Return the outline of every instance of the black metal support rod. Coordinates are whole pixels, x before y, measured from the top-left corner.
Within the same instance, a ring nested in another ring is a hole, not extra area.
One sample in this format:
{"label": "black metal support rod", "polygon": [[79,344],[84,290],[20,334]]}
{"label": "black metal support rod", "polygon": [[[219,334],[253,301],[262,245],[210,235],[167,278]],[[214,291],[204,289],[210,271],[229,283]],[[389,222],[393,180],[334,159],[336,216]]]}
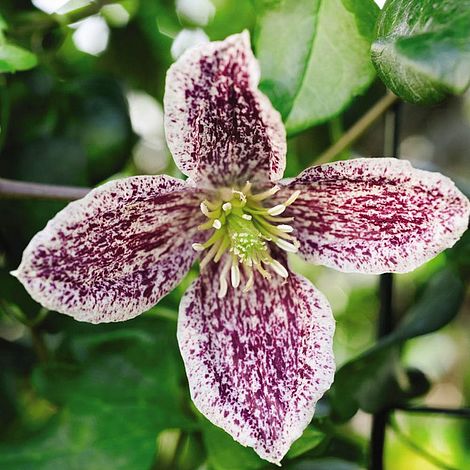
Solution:
{"label": "black metal support rod", "polygon": [[452,418],[459,418],[470,419],[470,408],[465,407],[461,408],[443,408],[437,407],[415,406],[396,406],[395,410],[403,412],[413,413],[428,414],[438,414],[446,416]]}
{"label": "black metal support rod", "polygon": [[[393,312],[393,276],[391,273],[381,274],[379,287],[380,307],[378,318],[377,333],[378,340],[392,332],[394,327]],[[383,410],[373,415],[370,443],[370,457],[369,470],[384,470],[384,456],[386,436],[386,430],[389,417],[389,410]],[[400,103],[396,102],[391,109],[385,116],[384,135],[384,156],[388,156],[399,157],[399,143],[400,139],[399,135],[400,119]]]}

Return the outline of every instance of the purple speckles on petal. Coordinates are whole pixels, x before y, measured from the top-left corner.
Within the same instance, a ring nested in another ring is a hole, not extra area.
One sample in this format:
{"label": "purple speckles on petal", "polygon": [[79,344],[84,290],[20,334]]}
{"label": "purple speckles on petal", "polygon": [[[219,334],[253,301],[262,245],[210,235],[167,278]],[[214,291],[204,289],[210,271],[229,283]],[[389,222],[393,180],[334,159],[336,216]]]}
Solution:
{"label": "purple speckles on petal", "polygon": [[332,342],[334,323],[328,303],[309,281],[291,273],[286,281],[277,276],[269,281],[256,274],[254,287],[245,294],[239,289],[230,289],[223,300],[216,297],[220,265],[210,264],[185,294],[181,303],[178,327],[178,340],[186,368],[193,400],[197,407],[215,424],[221,427],[242,444],[250,446],[264,459],[278,464],[294,441],[299,437],[312,418],[316,403],[329,387],[333,379],[334,369]]}
{"label": "purple speckles on petal", "polygon": [[298,252],[309,261],[349,272],[379,273],[386,272],[406,272],[416,268],[456,242],[467,228],[470,207],[468,199],[456,188],[453,182],[441,174],[415,169],[406,161],[387,158],[369,158],[338,162],[307,169],[289,184],[287,189],[278,193],[277,197],[286,197],[283,193],[297,189],[303,191],[295,203],[286,210],[285,215],[294,217],[295,234],[301,244]]}
{"label": "purple speckles on petal", "polygon": [[190,246],[197,236],[197,226],[201,221],[198,204],[202,196],[195,190],[187,188],[184,182],[167,176],[135,177],[110,182],[92,191],[84,198],[70,204],[50,221],[44,230],[37,234],[24,252],[22,263],[15,274],[24,285],[33,298],[48,308],[70,315],[79,320],[95,323],[125,320],[134,317],[149,308],[174,287],[189,269],[195,258],[195,253]]}
{"label": "purple speckles on petal", "polygon": [[214,42],[198,46],[187,51],[169,70],[167,75],[165,97],[165,125],[168,144],[180,169],[195,181],[205,181],[215,185],[232,185],[249,181],[260,183],[281,179],[284,170],[286,148],[285,131],[279,114],[272,106],[267,98],[258,91],[259,68],[251,50],[248,32],[228,37],[223,42]]}

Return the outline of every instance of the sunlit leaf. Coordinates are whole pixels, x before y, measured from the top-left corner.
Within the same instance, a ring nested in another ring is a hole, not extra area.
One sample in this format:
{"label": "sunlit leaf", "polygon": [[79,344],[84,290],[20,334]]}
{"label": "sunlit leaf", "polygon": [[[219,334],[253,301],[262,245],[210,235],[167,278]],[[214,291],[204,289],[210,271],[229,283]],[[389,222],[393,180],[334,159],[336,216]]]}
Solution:
{"label": "sunlit leaf", "polygon": [[379,7],[371,0],[295,0],[263,1],[259,0],[259,5],[263,8],[255,37],[255,46],[262,72],[261,89],[266,93],[283,116],[288,132],[295,133],[315,124],[324,121],[341,112],[355,96],[363,92],[374,77],[374,72],[369,55],[370,44],[373,38],[373,30]]}
{"label": "sunlit leaf", "polygon": [[10,44],[0,44],[0,73],[22,71],[30,69],[37,65],[37,59],[34,54],[18,46]]}
{"label": "sunlit leaf", "polygon": [[405,100],[415,103],[430,103],[438,101],[448,94],[462,94],[470,85],[470,0],[442,0],[437,2],[433,0],[388,0],[379,17],[377,25],[377,38],[372,47],[372,59],[380,77],[393,92]]}

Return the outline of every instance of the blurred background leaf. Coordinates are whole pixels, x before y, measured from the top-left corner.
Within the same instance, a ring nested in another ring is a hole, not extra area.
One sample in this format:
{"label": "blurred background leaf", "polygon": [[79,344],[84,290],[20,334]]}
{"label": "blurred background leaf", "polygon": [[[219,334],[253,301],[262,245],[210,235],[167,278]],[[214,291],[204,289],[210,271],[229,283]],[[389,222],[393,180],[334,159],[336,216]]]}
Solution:
{"label": "blurred background leaf", "polygon": [[37,65],[37,59],[35,55],[28,51],[18,46],[12,44],[8,44],[5,37],[5,32],[8,28],[7,24],[0,13],[0,73],[21,71],[30,69]]}
{"label": "blurred background leaf", "polygon": [[[424,291],[417,301],[409,310],[393,332],[379,340],[375,345],[357,357],[348,362],[337,371],[330,395],[335,417],[341,420],[350,419],[360,408],[367,412],[374,413],[391,406],[405,403],[409,399],[426,393],[429,389],[429,383],[422,373],[412,370],[407,370],[400,364],[398,347],[406,340],[430,333],[448,324],[458,313],[464,297],[464,285],[458,276],[450,269],[445,269],[433,275],[427,283]],[[348,390],[347,395],[343,390]]]}
{"label": "blurred background leaf", "polygon": [[11,44],[0,44],[0,73],[21,71],[30,69],[37,65],[37,59],[35,55],[24,49]]}

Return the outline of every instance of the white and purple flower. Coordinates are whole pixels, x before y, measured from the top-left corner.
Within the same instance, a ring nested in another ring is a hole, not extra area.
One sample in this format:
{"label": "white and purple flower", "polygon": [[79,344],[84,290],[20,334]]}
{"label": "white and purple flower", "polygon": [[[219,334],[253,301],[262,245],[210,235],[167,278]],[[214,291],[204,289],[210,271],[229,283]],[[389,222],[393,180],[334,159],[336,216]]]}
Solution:
{"label": "white and purple flower", "polygon": [[335,369],[332,348],[334,321],[327,300],[309,281],[289,271],[286,253],[297,252],[306,260],[348,272],[376,273],[410,271],[455,243],[468,226],[469,202],[447,177],[412,168],[409,162],[386,158],[349,160],[310,168],[288,183],[281,181],[285,166],[286,138],[280,115],[258,90],[259,68],[250,48],[247,32],[216,42],[200,45],[184,53],[168,72],[165,99],[167,141],[180,170],[190,178],[185,182],[168,176],[139,176],[110,182],[91,191],[87,196],[68,205],[31,241],[16,274],[33,298],[48,308],[91,323],[125,321],[143,313],[174,288],[199,258],[202,272],[181,300],[178,324],[178,340],[188,376],[192,398],[199,410],[243,445],[251,446],[262,458],[278,464],[294,441],[299,437],[312,418],[316,403],[331,385]]}

